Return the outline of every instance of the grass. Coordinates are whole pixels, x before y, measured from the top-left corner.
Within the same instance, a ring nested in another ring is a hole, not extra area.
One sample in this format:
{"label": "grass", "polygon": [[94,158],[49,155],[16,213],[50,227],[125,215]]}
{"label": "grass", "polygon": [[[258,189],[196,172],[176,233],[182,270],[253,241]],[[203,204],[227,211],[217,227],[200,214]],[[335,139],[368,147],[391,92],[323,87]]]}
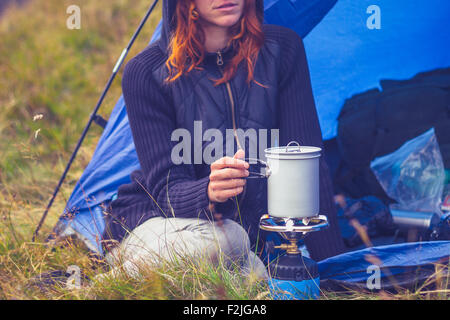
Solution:
{"label": "grass", "polygon": [[[93,125],[68,175],[36,242],[31,242],[32,234],[51,196],[60,176],[119,55],[142,18],[149,4],[145,1],[111,0],[107,6],[96,0],[78,0],[82,15],[82,30],[70,30],[66,28],[66,8],[73,2],[64,0],[29,1],[21,8],[10,7],[0,19],[0,133],[0,299],[266,299],[270,298],[267,286],[251,277],[243,277],[239,269],[231,270],[202,261],[196,263],[186,260],[166,264],[162,267],[143,270],[142,278],[137,280],[124,275],[84,284],[81,289],[68,290],[64,285],[55,284],[38,288],[33,280],[38,274],[58,270],[66,271],[69,266],[77,265],[91,280],[108,269],[96,260],[81,243],[71,240],[52,246],[45,244],[45,235],[50,233],[65,205],[76,182],[89,161],[101,133],[100,127]],[[406,292],[396,295],[354,292],[348,296],[325,291],[321,299],[448,299],[448,278],[437,278],[441,283],[438,289],[430,292],[423,288],[415,292]],[[145,47],[160,17],[160,4],[152,16],[129,55],[134,56]],[[119,74],[106,99],[100,113],[107,119],[121,92]]]}

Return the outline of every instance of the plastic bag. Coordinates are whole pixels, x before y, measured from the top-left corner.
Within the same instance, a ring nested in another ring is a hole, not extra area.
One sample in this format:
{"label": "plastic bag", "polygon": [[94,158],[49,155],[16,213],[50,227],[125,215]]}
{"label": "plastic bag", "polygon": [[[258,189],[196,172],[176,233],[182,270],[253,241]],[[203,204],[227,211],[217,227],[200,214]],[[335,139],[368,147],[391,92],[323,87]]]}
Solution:
{"label": "plastic bag", "polygon": [[407,142],[394,152],[390,154],[374,159],[371,163],[371,168],[387,195],[398,202],[396,208],[405,210],[435,212],[441,215],[440,204],[444,186],[445,172],[443,161],[435,134],[433,128],[423,134]]}

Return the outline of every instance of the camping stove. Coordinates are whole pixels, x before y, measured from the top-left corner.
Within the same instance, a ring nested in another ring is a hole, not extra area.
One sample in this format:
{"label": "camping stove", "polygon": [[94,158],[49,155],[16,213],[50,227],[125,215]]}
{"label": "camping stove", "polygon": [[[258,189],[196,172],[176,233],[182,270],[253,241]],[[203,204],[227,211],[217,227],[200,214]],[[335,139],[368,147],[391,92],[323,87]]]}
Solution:
{"label": "camping stove", "polygon": [[273,217],[267,214],[261,217],[260,222],[260,228],[264,230],[279,233],[284,239],[290,241],[289,245],[285,243],[274,247],[286,251],[286,254],[281,256],[269,264],[269,274],[270,278],[269,283],[271,289],[272,295],[275,299],[296,299],[300,300],[307,299],[315,299],[319,297],[320,293],[320,280],[317,263],[308,257],[304,257],[298,247],[298,241],[303,239],[311,232],[318,231],[328,226],[327,216],[321,215],[309,218],[285,218]]}
{"label": "camping stove", "polygon": [[265,155],[268,163],[263,162],[266,168],[265,176],[268,180],[268,214],[261,217],[260,222],[260,228],[267,231],[276,232],[291,243],[278,246],[279,249],[286,250],[286,254],[280,257],[269,265],[269,273],[271,277],[270,284],[274,298],[281,299],[298,299],[317,298],[319,294],[319,276],[317,264],[312,260],[302,255],[296,242],[306,237],[308,233],[318,231],[328,226],[328,221],[325,215],[319,215],[319,159],[321,155],[321,148],[309,146],[301,146],[297,141],[292,141],[287,146],[265,149]]}

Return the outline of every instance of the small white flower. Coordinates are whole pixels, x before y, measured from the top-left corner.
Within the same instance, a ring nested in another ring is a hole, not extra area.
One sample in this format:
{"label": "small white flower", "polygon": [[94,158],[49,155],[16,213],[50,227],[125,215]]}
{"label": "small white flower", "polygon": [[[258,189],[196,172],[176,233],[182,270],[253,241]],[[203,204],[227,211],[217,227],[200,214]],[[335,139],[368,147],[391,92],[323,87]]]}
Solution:
{"label": "small white flower", "polygon": [[33,117],[33,121],[41,120],[43,118],[43,114],[37,114]]}
{"label": "small white flower", "polygon": [[39,133],[41,131],[40,127],[39,129],[35,131],[35,136],[34,134],[35,138],[36,140]]}

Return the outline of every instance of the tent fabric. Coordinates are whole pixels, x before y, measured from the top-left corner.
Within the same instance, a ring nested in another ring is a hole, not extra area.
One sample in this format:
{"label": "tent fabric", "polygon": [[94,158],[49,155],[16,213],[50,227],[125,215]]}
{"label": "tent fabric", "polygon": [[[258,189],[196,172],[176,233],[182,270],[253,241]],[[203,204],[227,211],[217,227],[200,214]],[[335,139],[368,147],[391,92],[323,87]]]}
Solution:
{"label": "tent fabric", "polygon": [[373,260],[369,257],[374,257],[382,263],[379,265],[382,278],[407,272],[413,267],[424,266],[436,263],[441,263],[448,264],[447,260],[450,255],[450,241],[435,241],[433,242],[416,242],[395,244],[375,247],[349,252],[323,260],[318,263],[319,267],[319,271],[321,279],[329,279],[340,280],[348,282],[366,282],[371,274],[368,270],[370,266],[375,265]]}
{"label": "tent fabric", "polygon": [[[265,0],[265,22],[290,27],[304,38],[310,70],[312,85],[324,138],[332,138],[336,135],[337,117],[345,99],[357,93],[376,87],[381,79],[401,79],[408,78],[419,72],[450,65],[450,30],[446,13],[450,11],[450,2],[443,0],[377,0],[381,12],[381,29],[367,29],[366,20],[371,16],[366,11],[373,1],[329,0]],[[103,215],[100,204],[109,202],[116,194],[119,186],[130,182],[130,173],[140,167],[134,147],[123,98],[121,97],[114,108],[92,158],[75,187],[55,230],[61,235],[75,234],[85,241],[90,249],[102,255],[100,241],[104,228]],[[333,278],[348,281],[364,281],[367,254],[374,251],[388,267],[407,266],[435,261],[449,255],[449,242],[429,242],[431,243],[394,245],[363,250],[334,257],[319,263],[322,279]],[[150,42],[158,40],[161,30],[160,22]]]}

